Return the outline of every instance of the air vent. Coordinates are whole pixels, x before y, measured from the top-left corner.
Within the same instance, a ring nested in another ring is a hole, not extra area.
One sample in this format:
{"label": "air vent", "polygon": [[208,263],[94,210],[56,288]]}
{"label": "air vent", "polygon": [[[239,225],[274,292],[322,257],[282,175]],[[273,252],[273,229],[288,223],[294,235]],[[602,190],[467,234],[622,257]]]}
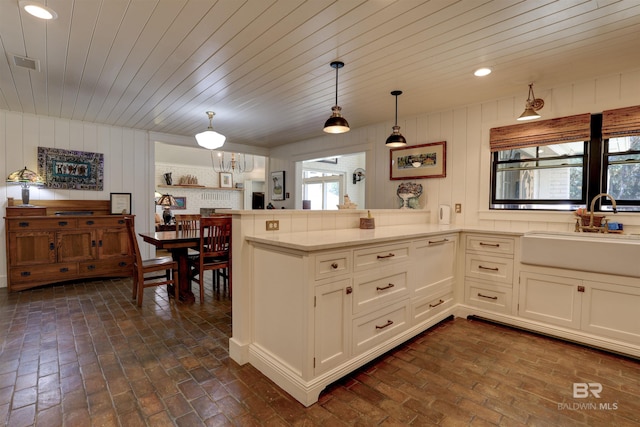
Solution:
{"label": "air vent", "polygon": [[40,64],[39,60],[32,59],[30,58],[17,55],[13,55],[13,61],[15,66],[32,70],[36,71],[40,71]]}

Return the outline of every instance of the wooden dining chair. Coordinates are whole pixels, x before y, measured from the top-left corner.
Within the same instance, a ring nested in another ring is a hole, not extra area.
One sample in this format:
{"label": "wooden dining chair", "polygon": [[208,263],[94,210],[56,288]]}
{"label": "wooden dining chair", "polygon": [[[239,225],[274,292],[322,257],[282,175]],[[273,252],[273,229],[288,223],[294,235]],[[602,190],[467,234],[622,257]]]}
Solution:
{"label": "wooden dining chair", "polygon": [[198,214],[174,214],[175,222],[177,231],[188,230],[197,230],[199,227],[199,223],[202,215]]}
{"label": "wooden dining chair", "polygon": [[148,287],[164,285],[173,285],[175,299],[178,300],[179,283],[178,280],[178,263],[170,257],[160,257],[144,260],[142,259],[135,231],[133,217],[125,217],[125,221],[130,244],[135,256],[133,281],[132,298],[137,300],[138,307],[142,306],[143,294],[144,289]]}
{"label": "wooden dining chair", "polygon": [[214,275],[214,283],[216,274],[224,269],[230,297],[232,286],[231,261],[231,238],[232,218],[228,216],[203,217],[200,221],[200,234],[199,255],[195,258],[190,258],[190,262],[191,280],[199,284],[200,290],[200,302],[202,303],[204,299],[204,285],[205,279],[203,274],[207,271],[212,270]]}

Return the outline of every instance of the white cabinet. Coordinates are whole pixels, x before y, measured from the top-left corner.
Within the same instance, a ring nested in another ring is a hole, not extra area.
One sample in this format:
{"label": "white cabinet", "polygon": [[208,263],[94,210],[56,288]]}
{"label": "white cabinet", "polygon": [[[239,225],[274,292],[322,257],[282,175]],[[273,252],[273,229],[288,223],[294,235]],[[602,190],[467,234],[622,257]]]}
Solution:
{"label": "white cabinet", "polygon": [[520,274],[520,283],[519,316],[553,325],[561,326],[633,344],[640,344],[640,286],[614,283],[625,279],[611,277],[609,282],[603,282],[580,279],[580,272],[558,270],[558,275],[541,274],[536,272],[524,271]]}
{"label": "white cabinet", "polygon": [[395,239],[376,244],[365,244],[314,251],[286,248],[261,242],[252,244],[253,308],[252,340],[249,346],[249,361],[262,372],[306,406],[314,403],[325,386],[449,316],[454,305],[453,286],[455,281],[457,234],[451,234],[430,239]]}
{"label": "white cabinet", "polygon": [[349,278],[315,285],[314,308],[315,325],[314,332],[314,374],[318,375],[345,362],[348,358],[350,353],[350,341],[351,333],[350,310],[352,290],[351,286],[351,280]]}
{"label": "white cabinet", "polygon": [[508,236],[496,236],[485,234],[465,234],[465,293],[464,300],[467,305],[492,312],[510,314],[513,309],[513,282],[514,268],[515,238]]}
{"label": "white cabinet", "polygon": [[579,329],[582,309],[582,295],[584,288],[581,281],[575,278],[563,277],[527,272],[521,272],[520,277],[519,306],[518,313],[521,317],[561,326]]}

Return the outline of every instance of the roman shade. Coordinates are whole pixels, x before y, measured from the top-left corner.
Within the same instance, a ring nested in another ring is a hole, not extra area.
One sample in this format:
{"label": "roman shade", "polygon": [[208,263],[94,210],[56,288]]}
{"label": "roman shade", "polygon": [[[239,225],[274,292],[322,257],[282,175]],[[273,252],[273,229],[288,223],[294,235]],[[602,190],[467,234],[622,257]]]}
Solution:
{"label": "roman shade", "polygon": [[490,146],[491,152],[537,146],[549,145],[559,143],[579,141],[585,141],[590,139],[590,125],[591,115],[588,113],[583,114],[528,123],[494,128],[490,129]]}
{"label": "roman shade", "polygon": [[602,126],[602,138],[605,139],[628,136],[640,135],[640,106],[635,106],[618,109],[603,111]]}

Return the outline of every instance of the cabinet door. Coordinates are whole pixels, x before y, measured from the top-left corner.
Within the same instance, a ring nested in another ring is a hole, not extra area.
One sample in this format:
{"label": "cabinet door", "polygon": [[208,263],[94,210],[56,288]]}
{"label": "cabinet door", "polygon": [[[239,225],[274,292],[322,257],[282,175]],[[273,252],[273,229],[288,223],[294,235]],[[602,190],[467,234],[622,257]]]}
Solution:
{"label": "cabinet door", "polygon": [[518,309],[518,314],[523,317],[552,324],[576,329],[580,329],[581,310],[583,286],[582,281],[577,279],[526,272],[522,272],[520,276],[520,289]]}
{"label": "cabinet door", "polygon": [[640,288],[609,283],[585,281],[584,283],[586,290],[584,297],[582,325],[583,330],[592,333],[621,340],[638,345],[640,341]]}
{"label": "cabinet door", "polygon": [[55,233],[46,231],[31,231],[27,232],[15,232],[9,233],[9,244],[8,251],[9,264],[11,267],[41,264],[47,264],[55,262],[55,248],[54,239]]}
{"label": "cabinet door", "polygon": [[349,357],[350,329],[350,310],[352,290],[350,278],[315,287],[315,347],[314,351],[315,367],[314,371],[316,376],[346,361]]}
{"label": "cabinet door", "polygon": [[126,229],[118,228],[111,228],[109,229],[98,230],[98,258],[102,259],[106,259],[126,256],[131,253],[129,249],[128,235]]}
{"label": "cabinet door", "polygon": [[452,285],[454,281],[455,269],[457,240],[456,236],[449,235],[436,237],[426,240],[421,240],[416,243],[415,259],[413,269],[415,276],[412,281],[413,293],[412,297],[424,297],[433,296],[441,292],[446,289],[452,289]]}
{"label": "cabinet door", "polygon": [[57,243],[57,262],[83,261],[96,259],[96,232],[92,230],[85,230],[78,229],[61,231],[56,233]]}

